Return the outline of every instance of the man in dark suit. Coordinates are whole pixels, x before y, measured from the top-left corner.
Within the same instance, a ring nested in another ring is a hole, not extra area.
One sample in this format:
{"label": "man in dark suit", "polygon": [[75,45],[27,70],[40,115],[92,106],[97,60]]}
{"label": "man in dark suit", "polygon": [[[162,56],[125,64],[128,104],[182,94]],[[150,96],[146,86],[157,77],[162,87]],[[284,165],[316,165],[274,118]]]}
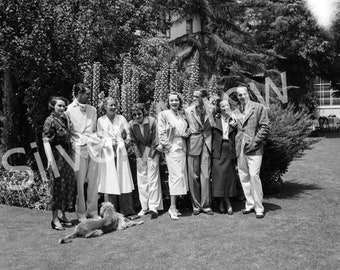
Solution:
{"label": "man in dark suit", "polygon": [[236,154],[238,162],[238,172],[246,200],[246,204],[243,213],[248,214],[255,211],[257,218],[264,218],[264,208],[262,203],[263,195],[261,180],[259,175],[261,167],[264,141],[269,131],[269,123],[267,109],[261,104],[251,101],[250,100],[247,87],[243,86],[239,86],[236,91],[237,93],[237,97],[240,103],[240,108],[234,111],[234,115],[237,121],[238,128],[238,132],[235,139],[236,149]]}
{"label": "man in dark suit", "polygon": [[188,140],[188,172],[189,188],[191,196],[193,209],[193,214],[198,215],[201,211],[209,215],[214,215],[211,209],[210,186],[211,158],[212,128],[210,123],[208,114],[212,114],[206,111],[206,108],[210,108],[208,104],[204,104],[203,99],[207,97],[207,92],[204,88],[199,91],[194,91],[194,104],[187,108],[185,111],[191,134]]}

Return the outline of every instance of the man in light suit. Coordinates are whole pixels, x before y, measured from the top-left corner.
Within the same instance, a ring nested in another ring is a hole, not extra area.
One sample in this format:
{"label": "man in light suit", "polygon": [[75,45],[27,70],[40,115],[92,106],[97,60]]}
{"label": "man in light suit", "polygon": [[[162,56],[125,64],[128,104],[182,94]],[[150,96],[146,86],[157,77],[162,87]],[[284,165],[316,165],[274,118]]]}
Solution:
{"label": "man in light suit", "polygon": [[[84,221],[87,217],[92,218],[99,219],[97,207],[98,205],[98,185],[97,181],[98,175],[98,165],[94,159],[97,151],[95,146],[99,144],[100,141],[96,134],[97,112],[95,108],[87,104],[91,93],[91,90],[82,84],[76,84],[73,89],[75,97],[74,101],[69,105],[66,112],[71,122],[70,129],[73,155],[76,165],[78,161],[79,168],[75,168],[75,173],[77,180],[77,190],[78,192],[76,204],[76,210],[79,221]],[[85,202],[84,184],[87,183],[87,196]]]}
{"label": "man in light suit", "polygon": [[205,213],[209,215],[214,215],[211,209],[210,186],[211,158],[212,129],[206,109],[206,107],[211,105],[204,104],[203,99],[207,97],[207,92],[204,88],[199,91],[194,91],[194,104],[187,108],[185,111],[191,135],[188,140],[188,168],[189,188],[191,196],[193,209],[193,214],[197,215],[201,212]]}
{"label": "man in light suit", "polygon": [[255,211],[257,218],[264,218],[264,208],[262,203],[263,195],[260,173],[263,151],[263,147],[265,139],[269,131],[269,123],[267,109],[261,104],[251,101],[250,100],[247,87],[243,86],[239,86],[236,91],[237,93],[237,97],[240,103],[240,108],[235,110],[234,115],[237,121],[238,131],[235,139],[236,149],[236,153],[238,164],[238,172],[246,200],[245,210],[243,210],[243,214],[249,214]]}

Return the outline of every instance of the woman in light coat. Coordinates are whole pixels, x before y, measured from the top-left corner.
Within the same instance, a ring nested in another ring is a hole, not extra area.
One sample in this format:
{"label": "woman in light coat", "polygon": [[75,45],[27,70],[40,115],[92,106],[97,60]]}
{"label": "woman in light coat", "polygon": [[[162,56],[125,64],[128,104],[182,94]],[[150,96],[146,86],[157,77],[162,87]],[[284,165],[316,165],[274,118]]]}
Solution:
{"label": "woman in light coat", "polygon": [[186,163],[186,139],[189,135],[188,126],[184,114],[181,109],[182,105],[182,100],[179,94],[175,92],[171,92],[169,95],[167,104],[169,109],[161,112],[158,116],[158,122],[159,150],[165,151],[165,157],[168,168],[169,178],[169,187],[171,203],[170,207],[168,211],[171,219],[178,220],[179,213],[176,206],[177,195],[186,195],[188,191],[187,164]]}
{"label": "woman in light coat", "polygon": [[129,126],[127,120],[121,115],[116,114],[117,106],[117,100],[111,97],[106,97],[101,106],[101,110],[106,114],[99,118],[97,124],[97,129],[98,135],[104,142],[104,146],[101,154],[101,158],[99,164],[99,178],[98,192],[101,193],[108,194],[106,200],[111,201],[120,212],[126,216],[135,215],[135,212],[133,208],[132,191],[134,190],[134,186],[127,151],[125,146],[130,140]]}

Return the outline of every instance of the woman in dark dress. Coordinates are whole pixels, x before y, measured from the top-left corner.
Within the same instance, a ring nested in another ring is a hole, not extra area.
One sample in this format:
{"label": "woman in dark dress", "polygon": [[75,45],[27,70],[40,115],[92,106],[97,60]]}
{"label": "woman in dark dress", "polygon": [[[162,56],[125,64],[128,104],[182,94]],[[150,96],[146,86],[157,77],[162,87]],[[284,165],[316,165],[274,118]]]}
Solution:
{"label": "woman in dark dress", "polygon": [[[236,122],[231,116],[231,109],[228,100],[219,100],[217,103],[217,113],[215,117],[216,125],[213,129],[212,158],[212,196],[218,199],[219,203],[219,211],[222,213],[226,213],[231,216],[233,213],[232,207],[229,198],[237,195],[236,173],[235,168],[236,163],[235,146]],[[227,209],[224,208],[226,203]]]}
{"label": "woman in dark dress", "polygon": [[[66,217],[65,213],[66,211],[70,212],[74,211],[76,192],[76,183],[74,171],[64,158],[59,152],[56,147],[61,146],[70,157],[70,149],[69,122],[64,113],[67,101],[62,97],[52,97],[49,102],[48,106],[52,111],[49,117],[45,120],[42,137],[43,137],[44,148],[48,162],[47,167],[50,173],[50,185],[51,199],[49,207],[52,211],[52,218],[51,225],[53,229],[60,230],[64,230],[63,225],[72,225]],[[58,214],[59,209],[62,214],[61,219]]]}

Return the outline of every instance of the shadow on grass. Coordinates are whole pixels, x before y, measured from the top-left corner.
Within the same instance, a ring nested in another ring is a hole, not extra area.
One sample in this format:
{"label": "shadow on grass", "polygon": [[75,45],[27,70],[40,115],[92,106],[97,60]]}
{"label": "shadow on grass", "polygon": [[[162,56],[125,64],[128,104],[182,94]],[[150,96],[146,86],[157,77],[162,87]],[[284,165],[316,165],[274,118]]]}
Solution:
{"label": "shadow on grass", "polygon": [[[245,201],[237,200],[239,199],[235,199],[231,201],[233,209],[233,210],[235,213],[240,212],[245,208]],[[282,209],[280,205],[275,204],[266,202],[263,202],[263,206],[264,206],[266,212],[277,211],[275,210],[280,210]]]}
{"label": "shadow on grass", "polygon": [[336,139],[340,138],[340,132],[336,131],[337,132],[319,132],[316,137],[315,135],[314,137],[321,138],[325,138]]}
{"label": "shadow on grass", "polygon": [[301,194],[305,194],[309,191],[323,189],[316,184],[312,184],[298,183],[296,179],[293,180],[285,181],[284,183],[274,188],[271,193],[267,193],[266,197],[273,197],[279,199],[287,199],[297,197],[301,195]]}
{"label": "shadow on grass", "polygon": [[269,212],[273,211],[280,210],[282,209],[280,205],[275,204],[266,202],[263,202],[263,207],[264,205],[265,212]]}
{"label": "shadow on grass", "polygon": [[337,139],[335,138],[340,138],[340,132],[332,132],[330,133],[325,133],[324,137],[327,138],[332,138],[330,139],[334,138]]}

